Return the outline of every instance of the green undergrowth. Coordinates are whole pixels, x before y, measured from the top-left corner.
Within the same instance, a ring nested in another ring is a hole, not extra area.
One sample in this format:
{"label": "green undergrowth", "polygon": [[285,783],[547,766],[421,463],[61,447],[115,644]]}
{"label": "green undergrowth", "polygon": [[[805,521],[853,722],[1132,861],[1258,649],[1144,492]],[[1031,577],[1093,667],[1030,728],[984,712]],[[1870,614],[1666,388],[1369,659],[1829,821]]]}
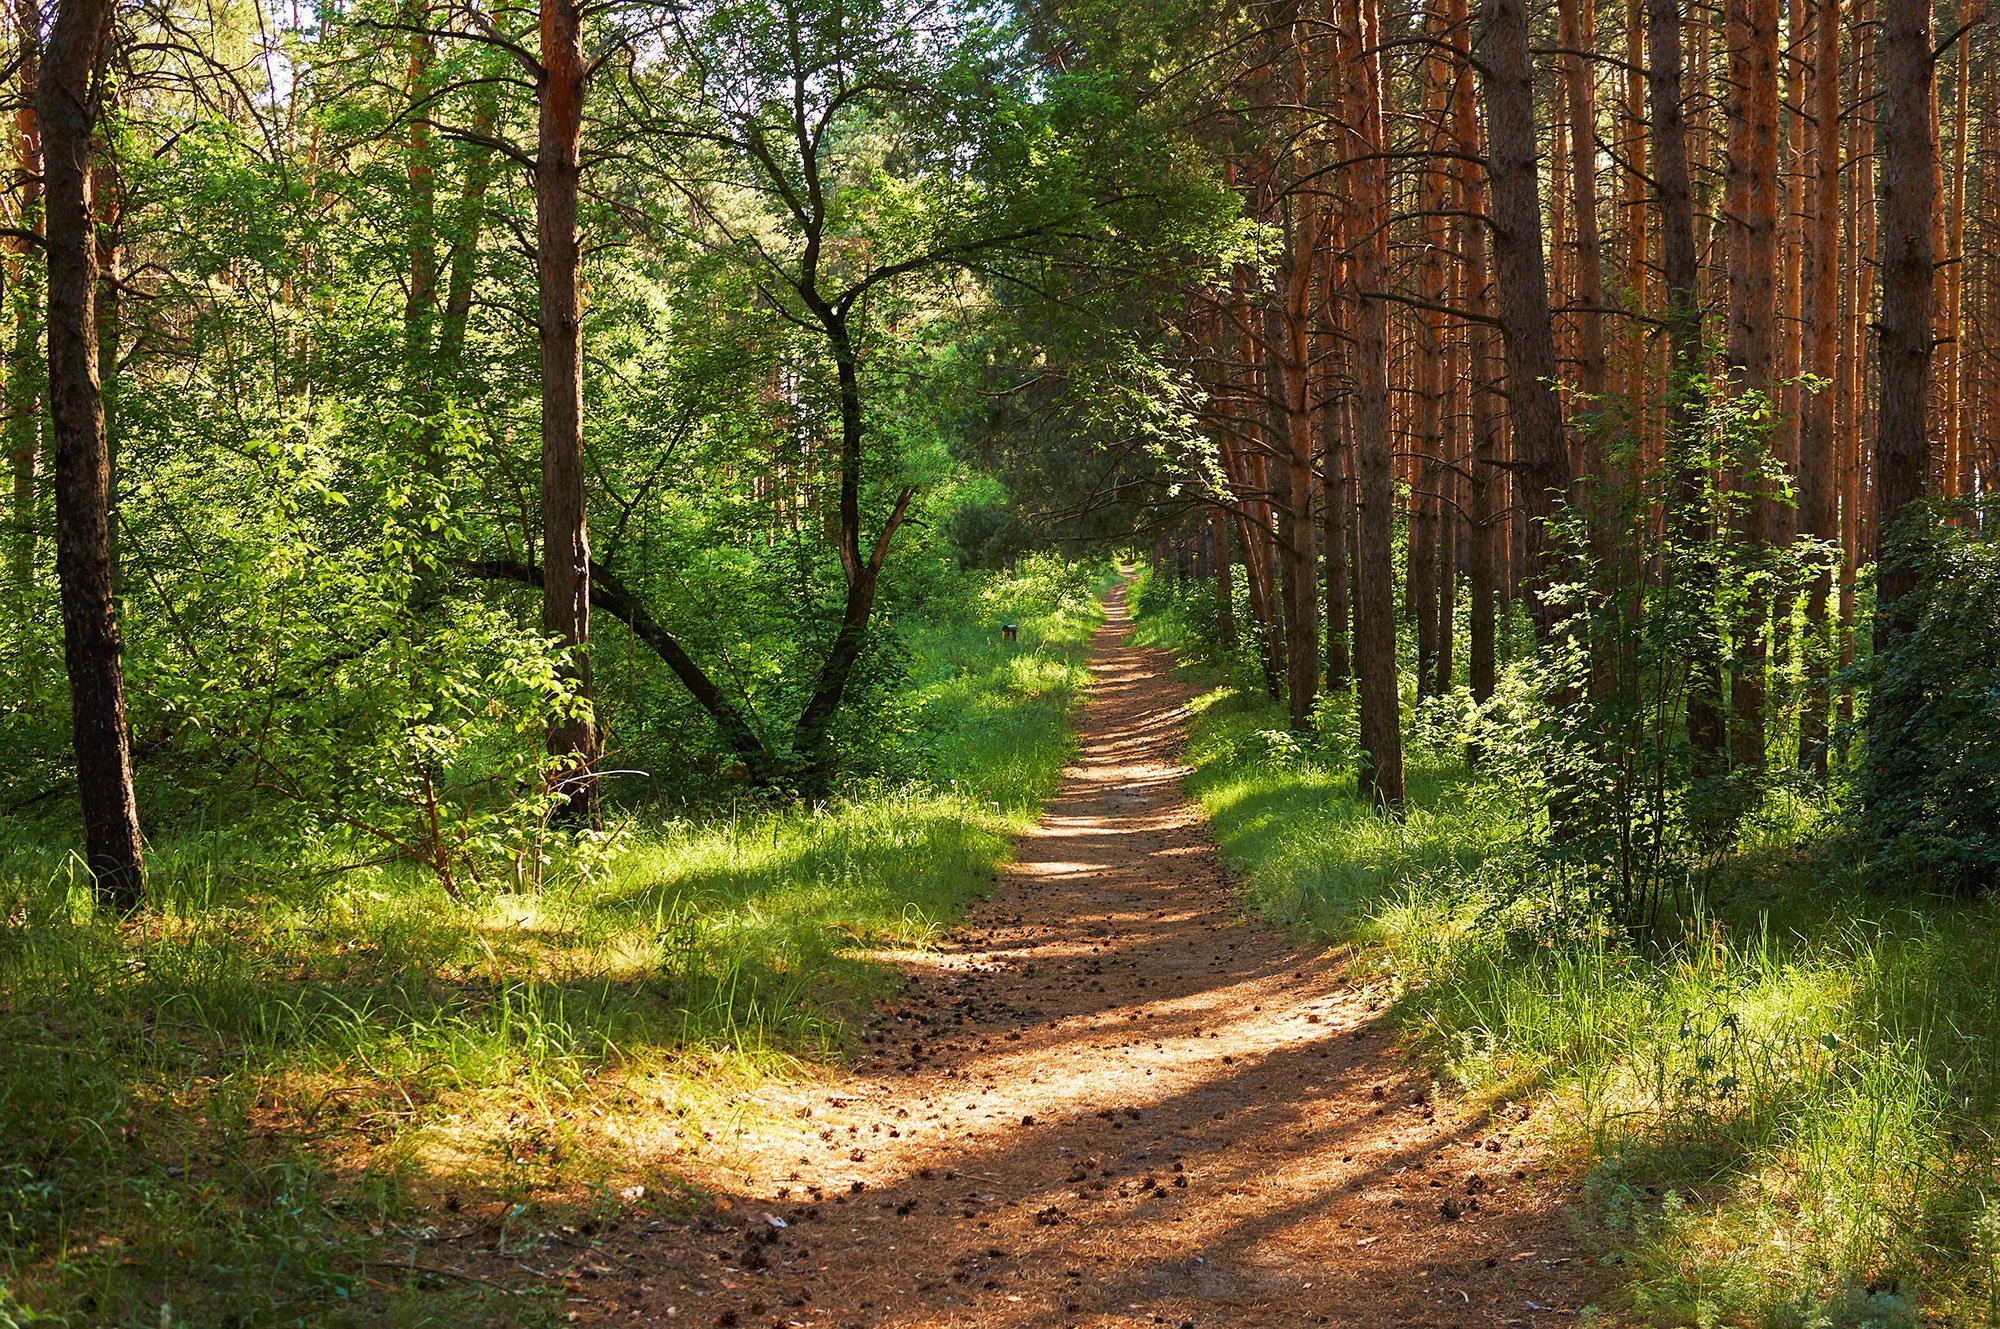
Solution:
{"label": "green undergrowth", "polygon": [[[1377,817],[1354,796],[1349,709],[1332,704],[1321,717],[1329,739],[1300,743],[1276,707],[1214,671],[1191,736],[1192,789],[1262,912],[1317,937],[1351,946],[1357,963],[1389,982],[1395,1019],[1440,1076],[1494,1107],[1529,1105],[1583,1172],[1582,1240],[1616,1275],[1611,1314],[1649,1325],[1811,1327],[2000,1323],[2000,913],[1993,904],[1864,891],[1814,807],[1775,807],[1659,944],[1640,947],[1552,924],[1548,912],[1483,865],[1511,841],[1518,808],[1464,764],[1457,744],[1426,744],[1420,721],[1409,754],[1409,818],[1400,825]],[[1176,624],[1164,617],[1151,631],[1171,640]]]}
{"label": "green undergrowth", "polygon": [[[1050,563],[971,595],[911,635],[908,680],[895,704],[898,765],[821,807],[742,806],[668,820],[630,809],[590,852],[554,854],[538,887],[513,879],[472,884],[453,899],[433,879],[386,865],[338,872],[357,848],[330,844],[288,857],[216,835],[153,846],[154,910],[123,927],[92,920],[76,865],[23,841],[0,851],[0,1325],[524,1325],[561,1319],[560,1301],[520,1279],[517,1266],[561,1268],[567,1246],[638,1208],[671,1210],[691,1199],[674,1166],[737,1124],[731,1093],[755,1078],[841,1057],[851,1016],[895,981],[878,951],[928,945],[989,882],[1012,834],[1030,825],[1073,749],[1069,714],[1087,679],[1081,651],[1100,615],[1085,574]],[[439,1245],[441,1228],[477,1227],[469,1245]],[[1019,624],[1017,643],[1000,641],[999,623]]]}

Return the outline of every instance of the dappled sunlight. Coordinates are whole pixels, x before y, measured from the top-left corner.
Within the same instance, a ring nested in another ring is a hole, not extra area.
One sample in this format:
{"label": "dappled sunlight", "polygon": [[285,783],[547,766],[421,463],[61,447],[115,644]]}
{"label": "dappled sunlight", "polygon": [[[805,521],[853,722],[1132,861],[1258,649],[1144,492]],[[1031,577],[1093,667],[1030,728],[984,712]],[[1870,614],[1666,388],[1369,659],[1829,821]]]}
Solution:
{"label": "dappled sunlight", "polygon": [[[0,1322],[28,1292],[50,1305],[115,1287],[174,1306],[174,1323],[208,1323],[200,1297],[247,1297],[263,1309],[235,1323],[270,1323],[269,1306],[478,1306],[439,1323],[541,1323],[548,1304],[523,1275],[556,1262],[583,1225],[648,1220],[688,1200],[682,1172],[719,1167],[716,1142],[767,1120],[751,1095],[777,1077],[810,1083],[851,1044],[850,1020],[897,981],[894,962],[862,953],[871,945],[919,955],[990,881],[1011,832],[1028,822],[1072,749],[1067,714],[1085,674],[1068,652],[1040,646],[1044,632],[1075,642],[1097,615],[1083,604],[1032,619],[1030,654],[1011,654],[984,625],[941,624],[956,656],[929,723],[939,774],[870,789],[825,808],[750,807],[729,818],[619,827],[603,853],[556,839],[539,889],[523,890],[502,871],[451,892],[400,864],[344,865],[350,846],[327,846],[327,862],[272,865],[227,860],[219,843],[155,854],[158,911],[124,926],[93,922],[73,873],[31,854],[3,866],[33,925],[0,930],[0,1228],[13,1263],[0,1279]],[[463,1272],[467,1246],[512,1254],[478,1276]]]}
{"label": "dappled sunlight", "polygon": [[1245,1325],[1567,1324],[1582,1286],[1540,1157],[1514,1114],[1459,1113],[1394,1059],[1380,1016],[1386,993],[1352,981],[1335,957],[1297,948],[1250,922],[1179,788],[1185,773],[1174,761],[1187,718],[1162,657],[1113,646],[1122,619],[1115,609],[1099,649],[1119,667],[1102,670],[1078,756],[1040,828],[1016,840],[1016,861],[992,899],[953,934],[923,948],[872,946],[848,954],[898,966],[910,985],[876,1002],[849,1076],[763,1084],[752,1091],[758,1126],[702,1143],[721,1197],[687,1248],[622,1237],[611,1243],[630,1270],[572,1300],[582,1318],[614,1322],[815,1323],[1027,1329],[1154,1322]]}

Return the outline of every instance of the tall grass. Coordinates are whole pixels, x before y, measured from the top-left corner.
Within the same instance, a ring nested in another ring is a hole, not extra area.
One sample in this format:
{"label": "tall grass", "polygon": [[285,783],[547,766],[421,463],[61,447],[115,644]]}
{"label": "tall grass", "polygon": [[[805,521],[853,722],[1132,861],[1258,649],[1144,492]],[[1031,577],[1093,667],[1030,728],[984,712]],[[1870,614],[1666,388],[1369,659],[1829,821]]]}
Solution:
{"label": "tall grass", "polygon": [[[459,1276],[432,1241],[444,1223],[497,1222],[516,1256],[628,1207],[633,1185],[670,1206],[684,1191],[675,1164],[725,1127],[731,1085],[841,1057],[852,1012],[895,981],[877,950],[926,946],[990,880],[1012,834],[1030,824],[1073,749],[1068,715],[1086,679],[1080,651],[1098,615],[1076,572],[1051,565],[987,588],[914,638],[911,680],[899,701],[911,760],[823,807],[740,807],[663,824],[629,815],[602,851],[555,865],[539,890],[497,883],[452,900],[430,879],[386,866],[331,873],[352,847],[257,846],[217,833],[154,846],[155,909],[125,926],[96,921],[74,859],[26,839],[0,847],[0,1306],[0,1323],[268,1325],[542,1323],[547,1298]],[[1001,620],[1020,624],[1017,644],[998,640]]]}
{"label": "tall grass", "polygon": [[[1528,1106],[1585,1174],[1581,1239],[1618,1273],[1620,1309],[1647,1325],[1782,1327],[2000,1323],[2000,910],[1992,903],[1866,891],[1815,808],[1788,803],[1757,827],[1668,943],[1650,951],[1555,926],[1485,864],[1512,839],[1510,803],[1462,763],[1457,745],[1415,743],[1410,752],[1410,818],[1401,826],[1374,816],[1355,796],[1340,706],[1324,715],[1333,742],[1301,746],[1275,706],[1218,675],[1194,725],[1192,788],[1261,910],[1310,934],[1353,947],[1356,961],[1391,980],[1396,1018],[1439,1073],[1498,1111]],[[1170,637],[1170,614],[1153,629]]]}

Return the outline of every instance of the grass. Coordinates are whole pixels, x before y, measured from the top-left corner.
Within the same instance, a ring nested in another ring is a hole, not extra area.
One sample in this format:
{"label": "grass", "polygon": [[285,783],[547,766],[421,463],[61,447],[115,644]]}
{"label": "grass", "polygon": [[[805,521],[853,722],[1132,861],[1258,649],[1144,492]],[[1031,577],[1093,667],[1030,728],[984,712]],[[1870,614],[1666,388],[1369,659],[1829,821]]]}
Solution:
{"label": "grass", "polygon": [[[457,1264],[442,1227],[498,1228],[498,1255],[550,1270],[601,1224],[694,1200],[676,1170],[734,1123],[731,1091],[762,1075],[800,1073],[844,1055],[849,1015],[895,980],[868,950],[927,945],[987,885],[1013,834],[1031,823],[1073,748],[1068,715],[1086,679],[1080,650],[1098,616],[1073,575],[1053,594],[1046,570],[996,586],[916,639],[913,676],[898,704],[913,757],[907,778],[877,780],[822,808],[754,808],[662,825],[630,818],[599,852],[555,868],[539,890],[490,889],[453,901],[431,879],[385,867],[327,875],[278,847],[210,839],[154,846],[155,909],[125,926],[94,921],[72,862],[27,842],[0,858],[0,1069],[0,1325],[536,1325],[561,1318],[555,1293],[522,1279],[485,1280]],[[1018,645],[998,642],[1000,620],[1021,624]]]}
{"label": "grass", "polygon": [[[1193,790],[1262,912],[1317,937],[1351,947],[1357,962],[1390,980],[1396,1015],[1418,1055],[1477,1102],[1530,1107],[1585,1177],[1580,1237],[1617,1275],[1615,1315],[1648,1325],[1808,1327],[2000,1324],[2000,909],[1993,903],[1864,890],[1820,809],[1788,805],[1757,829],[1666,943],[1646,950],[1548,927],[1480,868],[1512,841],[1519,814],[1502,792],[1465,767],[1456,744],[1411,745],[1408,820],[1400,826],[1374,816],[1354,795],[1351,763],[1340,748],[1301,746],[1275,706],[1215,673],[1192,732]],[[1150,629],[1169,641],[1179,632],[1170,609]],[[1327,728],[1343,732],[1348,716],[1333,707]]]}

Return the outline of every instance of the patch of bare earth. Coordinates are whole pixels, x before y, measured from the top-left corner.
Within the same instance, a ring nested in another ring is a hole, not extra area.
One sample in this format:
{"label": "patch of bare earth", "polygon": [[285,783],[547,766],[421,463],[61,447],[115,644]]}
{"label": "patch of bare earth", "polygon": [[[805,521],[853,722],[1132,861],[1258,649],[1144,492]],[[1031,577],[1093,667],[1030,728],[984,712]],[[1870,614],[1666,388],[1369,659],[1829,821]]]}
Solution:
{"label": "patch of bare earth", "polygon": [[896,955],[909,987],[876,1012],[851,1074],[759,1090],[744,1133],[722,1139],[727,1167],[708,1178],[726,1197],[694,1226],[619,1225],[569,1304],[579,1321],[632,1324],[907,1326],[1546,1326],[1568,1324],[1595,1287],[1561,1213],[1563,1180],[1544,1175],[1531,1130],[1440,1102],[1405,1066],[1380,1022],[1380,998],[1344,979],[1338,963],[1249,920],[1182,789],[1187,694],[1166,653],[1131,647],[1121,595],[1093,645],[1094,696],[1081,719],[1081,752],[1038,828],[967,925],[936,952]]}

